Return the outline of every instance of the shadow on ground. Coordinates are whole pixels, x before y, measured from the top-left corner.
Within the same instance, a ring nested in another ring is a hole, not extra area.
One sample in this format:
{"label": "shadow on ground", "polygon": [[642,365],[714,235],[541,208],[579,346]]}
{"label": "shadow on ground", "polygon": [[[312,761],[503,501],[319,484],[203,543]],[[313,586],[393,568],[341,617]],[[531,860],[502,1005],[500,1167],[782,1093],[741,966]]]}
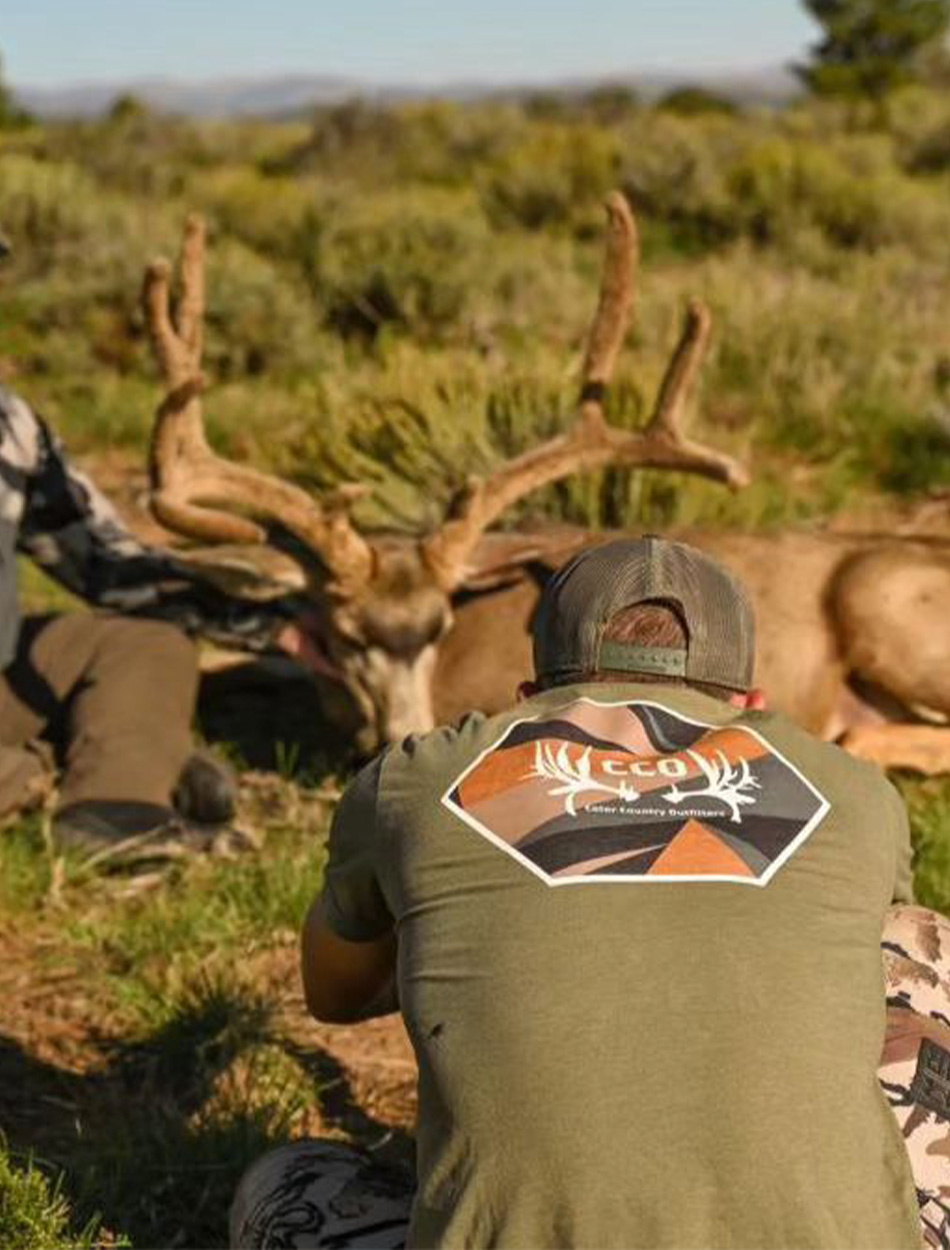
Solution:
{"label": "shadow on ground", "polygon": [[351,719],[355,728],[355,712],[341,689],[330,689],[330,683],[317,683],[292,662],[271,657],[262,657],[203,674],[198,698],[198,722],[207,741],[226,744],[235,750],[240,760],[249,768],[280,771],[283,775],[339,773],[352,759],[352,732],[331,725],[325,709],[333,703],[337,721],[345,727]]}
{"label": "shadow on ground", "polygon": [[139,1247],[215,1247],[227,1245],[227,1209],[241,1173],[262,1152],[300,1133],[301,1112],[308,1103],[315,1109],[311,1121],[377,1150],[388,1162],[410,1164],[413,1149],[407,1134],[379,1122],[358,1105],[347,1072],[330,1053],[275,1036],[264,1002],[235,996],[208,985],[160,1028],[133,1043],[99,1040],[100,1062],[81,1074],[31,1057],[18,1042],[0,1035],[0,1122],[15,1157],[32,1154],[46,1171],[63,1174],[63,1186],[80,1222],[98,1213],[106,1229],[125,1234]]}

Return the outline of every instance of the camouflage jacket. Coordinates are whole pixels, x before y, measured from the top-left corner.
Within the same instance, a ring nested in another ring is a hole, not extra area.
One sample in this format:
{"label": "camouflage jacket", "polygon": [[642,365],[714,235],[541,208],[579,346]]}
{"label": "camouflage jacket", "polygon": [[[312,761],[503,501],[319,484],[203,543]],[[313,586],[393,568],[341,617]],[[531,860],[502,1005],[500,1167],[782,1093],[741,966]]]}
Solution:
{"label": "camouflage jacket", "polygon": [[110,503],[83,474],[70,464],[61,446],[44,421],[22,399],[0,386],[0,668],[6,667],[14,655],[19,629],[16,553],[23,552],[66,588],[95,606],[123,613],[159,618],[174,622],[190,633],[249,650],[267,649],[291,613],[286,603],[262,604],[229,597],[202,579],[169,552],[142,544],[125,527]]}

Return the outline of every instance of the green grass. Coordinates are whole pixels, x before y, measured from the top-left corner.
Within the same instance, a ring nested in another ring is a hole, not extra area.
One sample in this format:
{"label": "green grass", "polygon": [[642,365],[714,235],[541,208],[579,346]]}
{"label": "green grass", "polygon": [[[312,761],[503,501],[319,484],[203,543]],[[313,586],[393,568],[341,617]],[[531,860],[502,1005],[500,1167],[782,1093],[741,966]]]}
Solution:
{"label": "green grass", "polygon": [[266,852],[247,863],[195,864],[157,893],[118,909],[97,905],[75,917],[69,933],[76,944],[93,954],[103,975],[110,979],[117,1001],[132,1008],[144,1020],[156,1025],[177,1008],[177,993],[188,995],[195,978],[222,974],[230,968],[236,950],[246,956],[273,943],[276,935],[295,935],[322,879],[323,849],[286,832],[271,834]]}
{"label": "green grass", "polygon": [[49,895],[53,881],[53,864],[45,846],[41,816],[33,815],[0,831],[0,917],[17,918],[35,914]]}
{"label": "green grass", "polygon": [[[321,1068],[275,1012],[281,995],[297,987],[297,936],[305,909],[321,885],[326,807],[312,804],[308,818],[292,825],[293,807],[280,811],[280,796],[301,800],[290,782],[275,782],[263,809],[271,812],[263,851],[232,862],[196,862],[166,872],[157,880],[90,873],[77,859],[54,859],[37,817],[6,830],[0,841],[0,945],[8,931],[34,951],[23,974],[40,985],[49,976],[68,1019],[73,1011],[84,1021],[80,1036],[59,1035],[58,1019],[51,1021],[48,1046],[65,1046],[70,1060],[41,1059],[11,1037],[0,1039],[0,1095],[9,1139],[19,1158],[36,1152],[59,1187],[46,1192],[39,1173],[6,1175],[0,1156],[0,1203],[9,1188],[10,1229],[24,1228],[20,1242],[0,1235],[0,1244],[32,1250],[66,1247],[67,1213],[74,1228],[96,1219],[128,1236],[134,1246],[225,1245],[227,1209],[238,1178],[252,1160],[299,1129],[317,1101],[322,1084]],[[136,894],[136,879],[149,887]]]}
{"label": "green grass", "polygon": [[19,558],[17,566],[20,602],[22,613],[52,613],[66,611],[76,606],[78,602],[71,594],[50,578],[37,566],[25,558]]}
{"label": "green grass", "polygon": [[[51,1182],[31,1157],[19,1163],[15,1161],[0,1140],[0,1244],[7,1250],[91,1250],[103,1244],[98,1221],[93,1219],[84,1228],[76,1230],[72,1222],[69,1204],[58,1182]],[[119,1246],[128,1244],[125,1239],[110,1240],[109,1244]]]}
{"label": "green grass", "polygon": [[909,810],[915,854],[915,890],[918,902],[945,914],[950,914],[950,780],[939,778],[925,779],[899,778],[899,784]]}

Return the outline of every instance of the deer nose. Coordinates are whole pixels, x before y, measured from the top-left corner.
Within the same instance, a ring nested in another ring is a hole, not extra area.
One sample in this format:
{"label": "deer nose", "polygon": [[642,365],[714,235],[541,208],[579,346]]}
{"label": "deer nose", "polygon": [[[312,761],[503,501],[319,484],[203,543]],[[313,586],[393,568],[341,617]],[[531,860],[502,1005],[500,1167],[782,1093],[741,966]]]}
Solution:
{"label": "deer nose", "polygon": [[398,687],[389,694],[397,696],[388,700],[386,705],[380,708],[378,714],[379,738],[382,744],[399,743],[410,735],[427,733],[436,727],[431,697],[428,690],[411,687],[407,689]]}

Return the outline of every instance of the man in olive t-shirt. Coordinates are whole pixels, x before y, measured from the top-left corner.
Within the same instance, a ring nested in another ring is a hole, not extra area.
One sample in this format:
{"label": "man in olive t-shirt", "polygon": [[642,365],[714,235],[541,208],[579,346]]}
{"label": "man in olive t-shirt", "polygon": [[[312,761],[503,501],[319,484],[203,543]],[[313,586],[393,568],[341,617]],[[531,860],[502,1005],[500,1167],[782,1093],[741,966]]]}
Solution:
{"label": "man in olive t-shirt", "polygon": [[410,1222],[407,1186],[363,1156],[328,1143],[299,1143],[262,1160],[245,1178],[232,1210],[232,1244],[482,1247],[919,1247],[918,1199],[907,1150],[876,1075],[886,1029],[880,939],[891,902],[911,901],[909,833],[903,805],[881,773],[765,710],[752,682],[755,629],[742,587],[708,558],[682,545],[647,539],[595,548],[574,560],[548,584],[535,625],[536,679],[517,708],[489,719],[477,716],[390,749],[355,779],[335,815],[323,894],[308,920],[303,962],[308,1003],[319,1019],[350,1020],[386,1009],[392,975],[419,1064],[418,1160]]}

